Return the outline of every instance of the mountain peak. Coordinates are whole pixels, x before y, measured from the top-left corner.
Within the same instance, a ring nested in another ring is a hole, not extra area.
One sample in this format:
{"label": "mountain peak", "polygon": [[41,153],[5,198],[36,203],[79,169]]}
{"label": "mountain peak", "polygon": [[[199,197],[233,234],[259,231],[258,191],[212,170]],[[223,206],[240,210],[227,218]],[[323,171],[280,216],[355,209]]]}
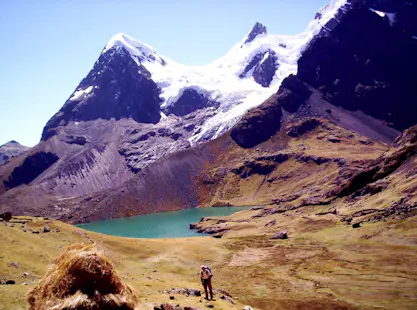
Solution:
{"label": "mountain peak", "polygon": [[12,140],[2,145],[0,145],[0,147],[9,146],[7,147],[16,146],[22,146],[21,144],[14,140]]}
{"label": "mountain peak", "polygon": [[153,48],[150,46],[133,38],[126,34],[122,33],[117,33],[109,40],[102,53],[104,53],[108,50],[115,46],[118,46],[123,47],[133,55],[137,54],[139,51],[143,54],[147,54],[154,53]]}
{"label": "mountain peak", "polygon": [[156,61],[162,65],[165,65],[165,60],[161,57],[155,52],[153,47],[149,45],[137,40],[126,34],[122,33],[117,33],[110,39],[101,54],[103,54],[114,47],[124,48],[130,55],[138,57],[140,61],[147,60],[152,62]]}
{"label": "mountain peak", "polygon": [[267,28],[262,24],[258,22],[256,22],[252,29],[247,36],[245,41],[244,44],[251,42],[259,35],[268,33],[267,32]]}

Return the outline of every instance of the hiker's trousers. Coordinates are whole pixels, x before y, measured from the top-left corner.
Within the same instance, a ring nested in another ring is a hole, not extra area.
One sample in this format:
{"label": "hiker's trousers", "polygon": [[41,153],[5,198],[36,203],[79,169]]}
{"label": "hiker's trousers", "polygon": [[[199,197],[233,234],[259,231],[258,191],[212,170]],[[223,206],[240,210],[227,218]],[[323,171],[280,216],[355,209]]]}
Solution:
{"label": "hiker's trousers", "polygon": [[202,279],[202,283],[205,291],[205,296],[207,300],[208,298],[208,288],[210,293],[210,298],[213,299],[213,293],[212,288],[211,277],[208,279]]}

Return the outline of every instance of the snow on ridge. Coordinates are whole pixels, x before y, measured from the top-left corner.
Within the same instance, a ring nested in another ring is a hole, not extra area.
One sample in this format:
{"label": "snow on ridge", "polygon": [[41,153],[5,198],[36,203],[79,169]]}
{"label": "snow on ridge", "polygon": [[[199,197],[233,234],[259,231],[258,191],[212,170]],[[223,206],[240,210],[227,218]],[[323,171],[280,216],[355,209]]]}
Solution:
{"label": "snow on ridge", "polygon": [[163,59],[155,53],[154,49],[149,45],[145,43],[138,41],[126,34],[122,33],[118,33],[112,37],[107,44],[103,50],[101,54],[103,54],[113,47],[122,47],[126,49],[132,56],[138,57],[142,59],[146,59],[155,61],[155,60],[162,64],[165,63]]}
{"label": "snow on ridge", "polygon": [[[189,66],[177,63],[164,56],[158,55],[152,47],[136,40],[125,34],[120,33],[113,36],[101,53],[106,52],[114,46],[121,47],[127,50],[138,65],[143,65],[151,74],[152,78],[161,90],[162,109],[176,102],[187,88],[192,88],[203,94],[210,100],[220,103],[218,113],[204,123],[199,134],[190,138],[192,143],[217,137],[229,129],[250,109],[259,105],[276,92],[284,79],[291,74],[296,74],[298,70],[297,61],[308,44],[320,31],[330,19],[334,17],[339,9],[346,4],[348,0],[332,0],[330,4],[320,10],[321,17],[310,22],[305,31],[295,36],[283,35],[259,34],[253,41],[245,43],[247,35],[235,45],[222,57],[206,65],[200,66]],[[278,68],[269,87],[263,87],[254,81],[253,77],[248,74],[246,78],[240,78],[239,76],[254,56],[260,53],[265,53],[263,61],[267,58],[269,50],[276,53]]]}

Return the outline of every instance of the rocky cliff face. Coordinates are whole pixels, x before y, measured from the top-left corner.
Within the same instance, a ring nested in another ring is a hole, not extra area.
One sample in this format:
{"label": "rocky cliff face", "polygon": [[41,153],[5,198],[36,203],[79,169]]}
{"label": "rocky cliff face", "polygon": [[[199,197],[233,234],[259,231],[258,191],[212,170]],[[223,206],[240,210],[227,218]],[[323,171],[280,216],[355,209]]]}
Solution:
{"label": "rocky cliff face", "polygon": [[415,39],[417,23],[417,15],[416,4],[409,1],[350,1],[344,10],[339,13],[309,45],[298,62],[298,77],[304,82],[320,90],[328,101],[351,111],[360,110],[366,114],[384,121],[395,129],[403,130],[417,123],[417,106],[415,102],[417,95],[416,85],[417,77],[415,73],[417,69],[417,40]]}

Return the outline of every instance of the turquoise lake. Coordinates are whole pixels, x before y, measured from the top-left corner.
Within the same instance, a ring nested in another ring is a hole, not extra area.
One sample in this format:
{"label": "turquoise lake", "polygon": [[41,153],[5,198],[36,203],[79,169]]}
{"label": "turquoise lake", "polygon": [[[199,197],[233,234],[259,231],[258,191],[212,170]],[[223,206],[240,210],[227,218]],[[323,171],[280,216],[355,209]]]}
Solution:
{"label": "turquoise lake", "polygon": [[250,209],[252,207],[215,207],[213,208],[198,208],[169,212],[129,217],[77,225],[79,227],[88,230],[110,235],[137,238],[172,238],[196,236],[204,236],[189,228],[189,224],[197,222],[203,217],[227,216],[239,211]]}

